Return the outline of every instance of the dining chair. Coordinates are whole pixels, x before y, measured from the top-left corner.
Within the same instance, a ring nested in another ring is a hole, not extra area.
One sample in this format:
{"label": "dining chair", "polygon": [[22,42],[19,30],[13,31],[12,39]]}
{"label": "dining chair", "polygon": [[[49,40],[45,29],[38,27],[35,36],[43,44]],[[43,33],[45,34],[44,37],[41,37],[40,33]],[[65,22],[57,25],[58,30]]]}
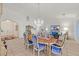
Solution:
{"label": "dining chair", "polygon": [[55,44],[54,43],[51,47],[51,50],[53,54],[58,55],[62,55],[62,47],[59,46]]}
{"label": "dining chair", "polygon": [[64,37],[63,35],[61,44],[57,44],[57,43],[51,45],[51,53],[55,54],[56,55],[62,55],[62,50],[64,46],[65,40],[65,35]]}
{"label": "dining chair", "polygon": [[38,52],[37,55],[39,56],[41,51],[44,51],[46,46],[45,44],[41,43],[38,42],[38,37],[34,35],[32,40],[34,45],[32,46],[34,46],[33,51],[34,54],[36,50]]}
{"label": "dining chair", "polygon": [[25,40],[25,41],[26,48],[30,48],[28,47],[33,46],[32,38],[29,40],[27,36],[26,36],[24,40]]}

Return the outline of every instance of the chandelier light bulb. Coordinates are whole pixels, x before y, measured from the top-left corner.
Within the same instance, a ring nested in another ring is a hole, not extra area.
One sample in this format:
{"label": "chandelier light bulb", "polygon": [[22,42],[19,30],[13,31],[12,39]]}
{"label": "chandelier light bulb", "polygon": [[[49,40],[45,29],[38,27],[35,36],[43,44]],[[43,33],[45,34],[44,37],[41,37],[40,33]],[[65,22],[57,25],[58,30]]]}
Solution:
{"label": "chandelier light bulb", "polygon": [[39,25],[40,23],[40,19],[39,18],[37,22],[38,22]]}
{"label": "chandelier light bulb", "polygon": [[41,24],[45,23],[43,22],[45,21],[41,20]]}
{"label": "chandelier light bulb", "polygon": [[36,20],[34,20],[34,24],[36,25]]}

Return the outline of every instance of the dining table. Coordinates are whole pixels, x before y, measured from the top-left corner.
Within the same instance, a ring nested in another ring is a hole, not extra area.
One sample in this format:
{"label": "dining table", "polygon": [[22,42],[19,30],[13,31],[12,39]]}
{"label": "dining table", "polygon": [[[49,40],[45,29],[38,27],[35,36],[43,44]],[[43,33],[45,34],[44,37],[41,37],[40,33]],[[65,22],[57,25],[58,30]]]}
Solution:
{"label": "dining table", "polygon": [[51,53],[51,45],[57,42],[57,39],[49,37],[50,38],[40,37],[39,37],[37,41],[38,43],[42,43],[47,45],[47,55],[49,55],[50,57]]}

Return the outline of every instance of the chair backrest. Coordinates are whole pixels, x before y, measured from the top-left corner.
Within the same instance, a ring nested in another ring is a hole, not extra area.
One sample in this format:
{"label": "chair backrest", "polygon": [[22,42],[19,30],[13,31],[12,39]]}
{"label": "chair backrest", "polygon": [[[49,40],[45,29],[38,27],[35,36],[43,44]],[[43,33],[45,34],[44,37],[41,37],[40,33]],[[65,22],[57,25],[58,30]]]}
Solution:
{"label": "chair backrest", "polygon": [[63,35],[61,39],[62,39],[62,41],[61,45],[53,44],[51,47],[52,52],[55,54],[60,54],[61,51],[63,46],[64,46],[65,40],[65,36]]}
{"label": "chair backrest", "polygon": [[37,36],[33,35],[32,37],[32,41],[35,46],[37,45]]}
{"label": "chair backrest", "polygon": [[62,42],[61,47],[64,46],[65,40],[65,35],[63,35],[61,39],[62,39]]}
{"label": "chair backrest", "polygon": [[58,32],[52,32],[51,35],[55,36],[59,35]]}
{"label": "chair backrest", "polygon": [[56,54],[60,54],[61,50],[61,48],[54,44],[54,46],[53,44],[51,48],[52,52],[52,53]]}

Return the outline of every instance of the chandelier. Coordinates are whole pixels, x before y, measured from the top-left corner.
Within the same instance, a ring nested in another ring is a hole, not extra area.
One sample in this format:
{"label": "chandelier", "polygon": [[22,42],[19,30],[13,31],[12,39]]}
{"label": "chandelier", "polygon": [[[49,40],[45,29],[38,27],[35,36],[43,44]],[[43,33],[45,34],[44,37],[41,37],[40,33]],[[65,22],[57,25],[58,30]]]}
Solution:
{"label": "chandelier", "polygon": [[34,22],[35,26],[39,27],[43,25],[44,23],[44,21],[40,19],[36,19],[38,20],[34,20]]}
{"label": "chandelier", "polygon": [[38,8],[37,12],[38,18],[34,20],[34,24],[37,28],[38,29],[44,24],[44,20],[42,19],[40,19],[40,3],[37,4],[37,10]]}

